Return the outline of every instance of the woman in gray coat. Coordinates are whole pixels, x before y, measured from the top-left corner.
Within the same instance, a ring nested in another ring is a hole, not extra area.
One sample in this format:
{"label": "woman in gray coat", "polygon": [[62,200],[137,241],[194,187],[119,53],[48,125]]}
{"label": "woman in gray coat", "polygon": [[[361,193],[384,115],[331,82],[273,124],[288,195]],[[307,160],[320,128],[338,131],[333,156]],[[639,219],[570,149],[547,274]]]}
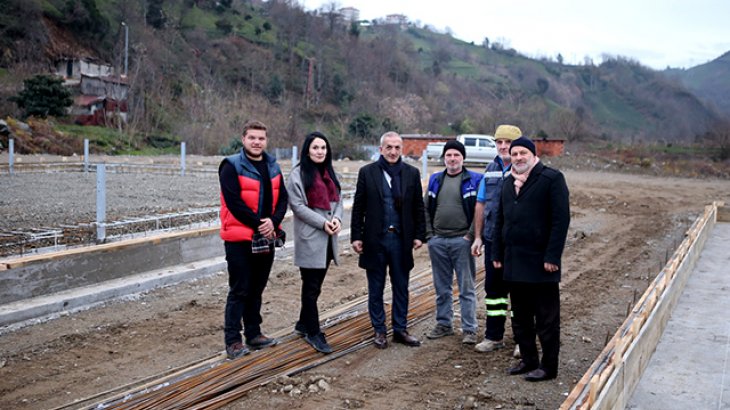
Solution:
{"label": "woman in gray coat", "polygon": [[341,229],[341,220],[343,210],[340,185],[332,166],[332,156],[331,147],[326,137],[317,131],[306,136],[301,151],[300,163],[292,169],[287,181],[287,188],[289,204],[294,216],[294,239],[295,253],[294,262],[300,269],[302,283],[300,316],[295,326],[295,332],[303,337],[313,348],[323,353],[331,353],[332,350],[320,329],[317,302],[329,264],[333,260],[338,265],[337,236]]}

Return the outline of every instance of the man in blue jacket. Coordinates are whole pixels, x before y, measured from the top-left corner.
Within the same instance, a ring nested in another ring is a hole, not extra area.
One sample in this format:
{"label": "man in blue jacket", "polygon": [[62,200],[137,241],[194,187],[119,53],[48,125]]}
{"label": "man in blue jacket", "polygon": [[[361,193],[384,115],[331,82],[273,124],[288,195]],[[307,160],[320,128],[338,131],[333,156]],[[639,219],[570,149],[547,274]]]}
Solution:
{"label": "man in blue jacket", "polygon": [[473,220],[478,184],[482,177],[480,173],[469,171],[463,166],[466,155],[464,144],[455,140],[446,142],[442,154],[446,167],[444,171],[435,173],[430,177],[427,194],[424,199],[426,211],[426,235],[429,253],[431,259],[433,280],[436,293],[436,325],[426,337],[434,339],[453,334],[453,306],[452,285],[455,272],[459,289],[459,302],[461,310],[462,343],[467,344],[476,344],[477,340],[475,273],[475,263],[470,250],[472,239],[469,230]]}

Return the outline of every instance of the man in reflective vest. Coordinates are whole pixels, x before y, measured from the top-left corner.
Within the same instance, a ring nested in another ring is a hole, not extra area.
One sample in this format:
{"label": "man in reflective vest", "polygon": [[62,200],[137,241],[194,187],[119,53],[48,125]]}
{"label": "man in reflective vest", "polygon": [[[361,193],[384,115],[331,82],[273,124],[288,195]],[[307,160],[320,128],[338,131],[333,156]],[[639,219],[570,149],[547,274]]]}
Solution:
{"label": "man in reflective vest", "polygon": [[[274,257],[274,244],[279,226],[286,213],[288,198],[280,168],[275,159],[265,152],[267,144],[267,127],[259,121],[248,121],[244,126],[242,137],[243,148],[240,153],[225,158],[218,169],[221,189],[221,223],[220,236],[224,240],[229,277],[229,290],[226,303],[224,335],[227,355],[231,360],[249,353],[249,349],[259,349],[277,344],[277,340],[263,335],[260,326],[262,319],[260,312],[263,292],[267,283]],[[245,346],[242,342],[241,329],[245,335]]]}
{"label": "man in reflective vest", "polygon": [[[495,141],[497,146],[498,154],[488,166],[478,189],[474,223],[475,239],[472,245],[472,255],[477,256],[481,255],[483,244],[485,253],[485,279],[486,327],[484,340],[476,345],[475,349],[480,352],[490,352],[504,347],[503,337],[505,330],[505,324],[508,311],[508,291],[503,279],[502,269],[495,269],[491,261],[491,250],[494,233],[495,217],[501,196],[503,180],[510,174],[511,160],[509,149],[511,142],[521,136],[522,132],[518,127],[511,125],[499,125],[495,133]],[[516,347],[515,355],[519,354],[519,347]]]}

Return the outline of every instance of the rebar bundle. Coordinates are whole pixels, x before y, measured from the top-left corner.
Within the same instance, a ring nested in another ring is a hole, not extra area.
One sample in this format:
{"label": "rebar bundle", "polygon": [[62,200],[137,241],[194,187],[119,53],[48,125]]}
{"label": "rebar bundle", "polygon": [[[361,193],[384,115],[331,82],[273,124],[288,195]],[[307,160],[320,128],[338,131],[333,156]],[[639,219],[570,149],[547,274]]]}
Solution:
{"label": "rebar bundle", "polygon": [[[223,354],[202,361],[147,383],[133,387],[84,408],[89,409],[217,409],[242,397],[251,390],[273,381],[282,376],[295,374],[310,369],[368,346],[372,343],[373,332],[367,310],[367,294],[354,300],[326,314],[322,328],[334,352],[328,355],[323,355],[315,351],[302,339],[294,335],[291,327],[274,334],[281,339],[277,346],[254,352],[237,360],[226,360]],[[409,323],[414,324],[426,319],[433,314],[435,307],[435,296],[430,269],[424,269],[412,275],[410,283]],[[109,393],[103,393],[94,397],[85,399],[64,407],[78,406],[82,402],[91,402]],[[386,299],[386,315],[390,315],[390,302]],[[483,279],[483,269],[477,273],[480,283]],[[390,290],[386,287],[385,297],[390,296]]]}

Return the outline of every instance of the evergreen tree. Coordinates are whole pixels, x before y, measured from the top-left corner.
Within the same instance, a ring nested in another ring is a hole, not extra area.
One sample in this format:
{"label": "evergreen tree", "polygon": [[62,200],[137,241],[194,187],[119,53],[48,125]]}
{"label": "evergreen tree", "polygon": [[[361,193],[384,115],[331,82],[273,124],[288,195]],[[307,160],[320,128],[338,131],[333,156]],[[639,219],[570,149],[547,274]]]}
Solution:
{"label": "evergreen tree", "polygon": [[15,102],[19,108],[24,109],[24,117],[33,116],[45,117],[50,116],[62,116],[66,114],[65,108],[70,106],[73,102],[70,91],[64,86],[62,79],[47,75],[38,75],[24,81],[24,88],[16,97],[11,97],[11,101]]}
{"label": "evergreen tree", "polygon": [[148,4],[146,16],[146,20],[147,24],[157,29],[163,29],[167,21],[167,18],[163,9],[163,0],[150,0]]}

